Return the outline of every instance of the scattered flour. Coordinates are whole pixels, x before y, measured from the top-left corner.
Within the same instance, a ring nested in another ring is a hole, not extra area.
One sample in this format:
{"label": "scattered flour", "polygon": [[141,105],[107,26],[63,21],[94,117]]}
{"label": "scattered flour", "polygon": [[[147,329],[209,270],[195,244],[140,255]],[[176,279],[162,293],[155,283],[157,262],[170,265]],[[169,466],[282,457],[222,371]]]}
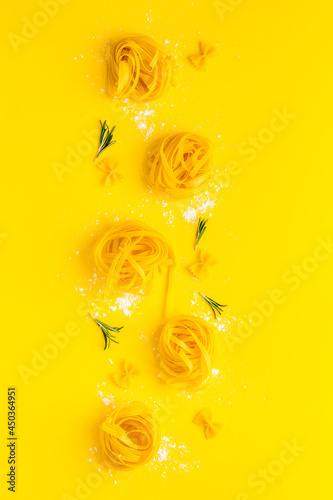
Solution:
{"label": "scattered flour", "polygon": [[[107,392],[103,391],[99,389],[97,392],[101,399],[101,400],[105,406],[109,406],[112,403],[114,403],[114,396],[111,394]],[[101,385],[97,384],[97,387],[100,388],[100,386]],[[104,385],[105,385],[104,381],[103,384]]]}
{"label": "scattered flour", "polygon": [[169,472],[175,472],[179,473],[180,471],[187,472],[191,471],[195,467],[199,467],[199,462],[194,461],[186,461],[187,456],[190,460],[190,451],[184,443],[177,444],[171,437],[163,436],[161,440],[161,445],[157,453],[156,457],[153,461],[151,465],[155,470],[162,461],[165,470],[161,473],[164,478],[165,474]]}
{"label": "scattered flour", "polygon": [[189,222],[193,223],[196,221],[197,217],[197,213],[195,209],[193,208],[188,208],[183,214],[183,216],[187,222]]}
{"label": "scattered flour", "polygon": [[102,398],[102,402],[107,406],[112,402],[109,398]]}
{"label": "scattered flour", "polygon": [[166,460],[166,459],[168,456],[167,450],[166,449],[161,447],[158,451],[157,453],[158,459],[158,461],[161,461]]}
{"label": "scattered flour", "polygon": [[125,316],[131,316],[132,314],[131,308],[135,307],[135,306],[137,302],[140,298],[140,296],[133,294],[127,293],[123,293],[122,296],[116,298],[115,305],[116,306],[110,306],[110,309],[113,311],[117,310],[121,310]]}
{"label": "scattered flour", "polygon": [[150,108],[150,103],[141,104],[144,106],[144,109],[138,111],[137,106],[130,101],[125,99],[122,112],[127,114],[135,123],[140,133],[144,135],[144,139],[147,140],[151,136],[155,129],[155,110]]}
{"label": "scattered flour", "polygon": [[[182,215],[186,221],[191,223],[195,223],[199,216],[205,214],[213,208],[216,204],[216,199],[212,199],[209,192],[207,191],[203,193],[194,197],[190,204],[187,208]],[[207,215],[211,216],[211,212]]]}

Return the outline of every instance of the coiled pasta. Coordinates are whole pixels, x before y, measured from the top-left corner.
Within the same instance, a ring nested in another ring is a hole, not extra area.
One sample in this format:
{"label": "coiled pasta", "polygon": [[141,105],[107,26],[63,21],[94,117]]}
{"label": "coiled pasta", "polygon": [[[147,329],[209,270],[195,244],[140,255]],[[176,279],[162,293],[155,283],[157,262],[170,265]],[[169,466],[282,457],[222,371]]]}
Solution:
{"label": "coiled pasta", "polygon": [[145,404],[138,402],[132,402],[120,406],[112,411],[112,412],[102,425],[100,431],[100,439],[105,459],[109,464],[122,469],[132,469],[140,466],[146,463],[153,458],[159,447],[160,441],[159,427],[150,410]]}
{"label": "coiled pasta", "polygon": [[135,34],[121,35],[114,42],[107,45],[106,52],[107,71],[106,84],[107,93],[111,97],[124,98],[128,97],[136,101],[148,101],[157,99],[165,93],[173,82],[174,64],[173,59],[166,52],[162,45],[156,42],[151,38],[145,35]]}
{"label": "coiled pasta", "polygon": [[169,385],[180,389],[196,387],[200,386],[211,373],[212,365],[212,361],[215,349],[215,340],[214,333],[207,323],[193,316],[181,315],[173,318],[165,324],[159,338],[158,345],[159,355],[160,353],[161,378]]}
{"label": "coiled pasta", "polygon": [[195,134],[189,133],[174,133],[164,138],[160,139],[151,152],[148,159],[147,179],[149,186],[159,191],[165,192],[173,196],[182,197],[192,195],[196,188],[205,183],[212,176],[212,149],[210,141]]}
{"label": "coiled pasta", "polygon": [[175,262],[174,255],[167,241],[161,234],[142,222],[138,221],[124,221],[115,224],[98,242],[95,251],[95,261],[97,266],[100,270],[107,278],[106,289],[112,292],[119,290],[123,292],[134,292],[139,289],[143,288],[149,290],[155,277],[165,269],[169,269],[168,286],[170,279],[170,269],[174,267]]}

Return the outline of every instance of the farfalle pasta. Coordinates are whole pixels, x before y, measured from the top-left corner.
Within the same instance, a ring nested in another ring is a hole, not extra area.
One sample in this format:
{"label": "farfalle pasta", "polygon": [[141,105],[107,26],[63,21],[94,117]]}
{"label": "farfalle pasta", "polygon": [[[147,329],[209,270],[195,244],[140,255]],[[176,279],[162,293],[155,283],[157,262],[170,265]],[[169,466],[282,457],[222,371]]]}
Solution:
{"label": "farfalle pasta", "polygon": [[131,388],[132,384],[132,380],[140,373],[136,365],[126,360],[122,360],[118,371],[112,374],[112,377],[115,384],[122,389],[126,390]]}
{"label": "farfalle pasta", "polygon": [[176,262],[172,250],[167,241],[161,234],[142,222],[138,221],[125,221],[114,224],[112,228],[99,240],[95,249],[95,261],[97,266],[103,274],[107,277],[106,290],[112,293],[118,290],[125,292],[135,292],[142,289],[149,290],[155,277],[164,270],[168,270],[168,287],[171,279],[170,272]]}
{"label": "farfalle pasta", "polygon": [[168,321],[163,328],[158,341],[158,349],[160,357],[160,376],[167,384],[176,388],[182,389],[199,387],[211,373],[212,365],[215,349],[215,339],[214,332],[207,323],[194,316],[184,315],[179,315]]}
{"label": "farfalle pasta", "polygon": [[214,255],[209,252],[200,249],[198,252],[198,258],[197,262],[189,266],[189,270],[195,278],[199,279],[199,280],[207,278],[209,274],[210,267],[216,266],[219,262]]}
{"label": "farfalle pasta", "polygon": [[107,73],[106,82],[106,89],[109,96],[119,98],[130,98],[136,101],[150,101],[160,98],[168,89],[174,78],[174,62],[171,56],[167,54],[163,46],[156,42],[151,38],[145,35],[137,34],[120,35],[113,43],[108,43],[106,50]]}
{"label": "farfalle pasta", "polygon": [[113,410],[109,417],[105,420],[100,429],[100,439],[105,460],[112,466],[122,469],[133,469],[145,464],[153,458],[159,447],[160,441],[160,436],[158,424],[149,408],[145,404],[138,402],[132,402],[120,406]]}
{"label": "farfalle pasta", "polygon": [[148,159],[147,175],[147,179],[149,186],[158,191],[167,193],[172,196],[179,197],[191,196],[197,188],[203,185],[212,176],[212,147],[210,141],[196,134],[179,132],[172,134],[160,139],[151,152]]}
{"label": "farfalle pasta", "polygon": [[216,47],[210,43],[206,41],[201,41],[200,44],[200,54],[193,55],[189,57],[190,60],[194,67],[200,71],[206,71],[208,66],[208,59],[209,59],[218,55],[218,52]]}
{"label": "farfalle pasta", "polygon": [[111,157],[113,158],[105,158],[100,161],[97,165],[98,168],[107,174],[104,182],[105,186],[111,185],[123,180],[122,176],[117,172],[118,164],[119,166],[119,160],[116,158]]}
{"label": "farfalle pasta", "polygon": [[209,408],[204,408],[198,412],[195,416],[193,420],[194,423],[203,428],[206,439],[211,439],[217,436],[223,427],[221,423],[215,421],[213,414],[213,411]]}

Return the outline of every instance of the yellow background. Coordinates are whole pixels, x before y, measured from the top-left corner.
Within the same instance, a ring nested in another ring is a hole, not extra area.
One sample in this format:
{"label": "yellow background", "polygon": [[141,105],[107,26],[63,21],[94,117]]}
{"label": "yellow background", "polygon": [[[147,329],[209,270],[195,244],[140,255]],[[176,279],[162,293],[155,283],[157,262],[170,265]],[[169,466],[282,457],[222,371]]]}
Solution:
{"label": "yellow background", "polygon": [[[331,394],[332,384],[332,254],[293,291],[283,276],[295,265],[302,265],[318,246],[317,238],[332,235],[332,135],[331,11],[329,2],[313,3],[257,0],[229,1],[224,17],[209,0],[140,1],[71,0],[51,18],[35,16],[42,9],[36,1],[19,0],[2,6],[2,75],[1,278],[2,333],[1,392],[1,497],[10,498],[5,483],[6,465],[6,387],[17,386],[18,473],[16,499],[53,499],[78,498],[77,485],[96,471],[91,447],[98,446],[96,428],[109,409],[100,399],[112,394],[116,401],[137,399],[147,402],[159,415],[163,435],[169,438],[166,457],[132,473],[103,478],[84,498],[104,499],[205,498],[211,496],[220,500],[329,498],[331,490],[332,450]],[[92,245],[115,218],[141,218],[166,236],[174,248],[178,262],[173,299],[173,313],[210,315],[209,310],[196,293],[200,290],[228,306],[219,325],[219,356],[214,366],[219,372],[204,391],[188,394],[167,389],[158,381],[155,345],[161,322],[162,294],[158,291],[132,305],[130,316],[107,310],[107,323],[124,327],[117,345],[104,352],[101,331],[77,311],[84,300],[95,303],[96,286],[86,291],[93,276]],[[103,43],[122,32],[137,32],[151,35],[176,55],[179,85],[159,101],[148,105],[114,106],[104,93]],[[149,193],[142,174],[151,142],[169,130],[188,130],[208,136],[215,146],[216,183],[200,198],[176,202]],[[116,125],[114,144],[107,154],[119,159],[123,182],[107,189],[103,184],[103,175],[92,162],[96,144],[92,142],[75,167],[59,181],[54,170],[55,161],[66,165],[66,147],[81,148],[85,130],[97,130],[99,118]],[[204,215],[212,214],[200,248],[211,250],[221,260],[206,282],[198,285],[186,268],[196,259],[193,250],[195,224],[186,221],[182,213],[192,207],[198,213],[207,199],[216,203]],[[56,357],[24,383],[17,367],[32,367],[33,349],[40,353],[50,341],[48,334],[60,332],[73,321],[81,330]],[[277,288],[286,299],[243,343],[230,350],[227,344],[248,315]],[[276,109],[295,115],[291,122],[258,152],[253,162],[239,152],[239,146],[268,127]],[[261,493],[248,482],[250,477],[278,460],[285,441],[295,441],[304,449]],[[210,406],[225,429],[215,440],[206,441],[201,429],[192,423],[193,416],[202,406]],[[122,358],[136,363],[141,371],[131,391],[123,392],[113,385],[111,375]],[[187,58],[197,51],[201,38],[218,45],[219,57],[212,59],[208,73],[197,73]],[[46,24],[16,46],[10,33],[21,36],[25,18]],[[239,162],[242,170],[225,182],[221,180],[230,160]]]}

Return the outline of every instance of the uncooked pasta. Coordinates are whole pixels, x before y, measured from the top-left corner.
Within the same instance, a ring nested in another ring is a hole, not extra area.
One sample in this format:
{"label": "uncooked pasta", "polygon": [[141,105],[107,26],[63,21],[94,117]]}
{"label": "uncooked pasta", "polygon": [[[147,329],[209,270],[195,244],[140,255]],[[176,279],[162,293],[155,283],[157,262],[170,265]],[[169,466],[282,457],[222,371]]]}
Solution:
{"label": "uncooked pasta", "polygon": [[105,186],[111,185],[123,180],[122,176],[117,171],[118,166],[120,161],[116,158],[110,157],[112,158],[105,158],[100,161],[97,165],[98,168],[107,174],[104,181]]}
{"label": "uncooked pasta", "polygon": [[146,463],[153,458],[159,447],[160,441],[159,427],[150,410],[145,404],[138,402],[134,402],[121,405],[112,412],[102,425],[100,431],[100,437],[103,453],[106,460],[109,464],[117,468],[124,469],[132,469],[140,466]]}
{"label": "uncooked pasta", "polygon": [[211,408],[204,408],[197,413],[192,421],[203,428],[206,439],[211,439],[217,436],[223,427],[223,426],[220,422],[216,422],[214,418],[213,412]]}
{"label": "uncooked pasta", "polygon": [[125,390],[130,389],[132,385],[132,380],[140,373],[136,365],[130,362],[125,359],[121,361],[119,370],[115,372],[111,375],[114,382],[118,387]]}
{"label": "uncooked pasta", "polygon": [[95,261],[97,266],[100,270],[107,278],[106,289],[112,293],[118,291],[134,293],[143,290],[149,291],[155,278],[164,270],[168,270],[168,277],[167,288],[170,284],[171,277],[170,273],[174,266],[175,260],[173,252],[166,239],[161,234],[142,222],[129,220],[114,224],[109,230],[98,242],[95,251]]}
{"label": "uncooked pasta", "polygon": [[189,270],[193,275],[196,278],[200,280],[208,277],[210,267],[216,266],[219,262],[217,258],[214,255],[207,251],[199,249],[198,254],[198,258],[197,262],[189,266]]}
{"label": "uncooked pasta", "polygon": [[163,46],[156,42],[151,38],[145,35],[135,34],[121,35],[112,43],[108,43],[106,50],[107,73],[106,82],[106,89],[109,96],[119,98],[130,98],[136,101],[148,101],[157,99],[165,93],[173,82],[174,64],[172,57],[167,54]]}
{"label": "uncooked pasta", "polygon": [[194,316],[182,315],[173,318],[166,323],[159,337],[158,346],[161,370],[160,376],[168,385],[182,389],[196,387],[200,386],[211,373],[212,367],[212,361],[215,349],[215,341],[214,332],[207,323]]}
{"label": "uncooked pasta", "polygon": [[147,179],[149,186],[158,191],[164,192],[172,196],[181,197],[191,196],[197,188],[203,185],[212,176],[212,149],[210,141],[200,136],[190,133],[175,133],[160,139],[151,152],[148,159]]}
{"label": "uncooked pasta", "polygon": [[198,55],[193,55],[189,58],[194,67],[201,71],[206,71],[208,66],[208,59],[214,57],[218,54],[217,48],[213,45],[210,43],[205,41],[201,41],[200,44],[200,54]]}

